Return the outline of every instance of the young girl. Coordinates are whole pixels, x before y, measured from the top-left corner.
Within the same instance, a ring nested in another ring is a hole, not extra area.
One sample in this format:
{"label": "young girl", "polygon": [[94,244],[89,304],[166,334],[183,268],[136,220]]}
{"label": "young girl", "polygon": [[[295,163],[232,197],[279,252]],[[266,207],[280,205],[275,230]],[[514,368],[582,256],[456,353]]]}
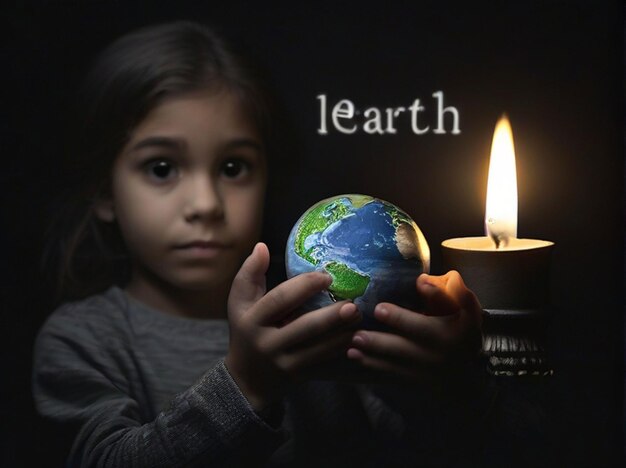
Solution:
{"label": "young girl", "polygon": [[269,264],[269,248],[259,242],[270,149],[269,106],[251,70],[209,30],[197,24],[181,22],[142,29],[111,44],[95,65],[84,89],[84,127],[76,136],[80,188],[73,196],[72,222],[59,245],[63,255],[62,285],[83,298],[60,307],[44,325],[36,341],[33,387],[39,413],[76,431],[69,466],[286,466],[377,466],[426,459],[416,440],[427,441],[429,428],[419,434],[413,421],[380,393],[366,385],[312,380],[323,363],[346,357],[378,380],[398,379],[421,384],[408,387],[416,397],[419,388],[443,382],[437,376],[454,363],[475,354],[480,337],[480,306],[455,272],[440,277],[421,275],[416,284],[427,305],[422,314],[381,303],[375,316],[395,333],[358,330],[359,310],[346,300],[286,321],[304,300],[329,286],[331,279],[322,273],[305,274],[289,280],[266,293],[265,274]]}

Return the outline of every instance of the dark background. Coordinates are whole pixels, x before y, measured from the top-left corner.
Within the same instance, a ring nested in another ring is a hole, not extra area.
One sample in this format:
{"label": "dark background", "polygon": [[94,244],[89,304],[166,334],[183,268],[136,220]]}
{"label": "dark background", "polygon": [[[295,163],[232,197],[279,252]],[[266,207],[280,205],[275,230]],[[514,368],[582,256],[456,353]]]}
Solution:
{"label": "dark background", "polygon": [[[2,127],[1,132],[2,240],[2,360],[0,413],[2,466],[59,465],[55,440],[34,413],[30,395],[30,365],[33,336],[54,305],[51,290],[39,268],[50,195],[65,183],[59,163],[65,118],[75,90],[94,55],[117,36],[144,24],[183,18],[208,22],[254,57],[269,74],[288,117],[292,162],[273,171],[265,235],[273,254],[273,276],[280,277],[285,239],[298,216],[315,201],[340,193],[366,193],[391,201],[407,211],[421,227],[432,250],[432,272],[442,273],[439,245],[445,238],[482,235],[488,158],[494,124],[503,111],[510,116],[516,144],[519,194],[519,236],[555,241],[552,268],[552,303],[555,311],[548,330],[550,355],[556,371],[546,387],[549,418],[557,422],[555,445],[567,466],[618,466],[624,447],[622,408],[623,395],[622,360],[624,260],[623,243],[623,7],[620,1],[584,1],[468,2],[458,2],[306,3],[201,2],[93,1],[24,2],[6,8],[2,15]],[[455,106],[460,114],[461,135],[413,135],[406,116],[398,121],[397,135],[319,135],[319,94],[326,93],[330,104],[350,98],[358,108],[409,106],[417,97],[426,108],[423,124],[435,125],[433,91],[445,93],[445,104]]]}

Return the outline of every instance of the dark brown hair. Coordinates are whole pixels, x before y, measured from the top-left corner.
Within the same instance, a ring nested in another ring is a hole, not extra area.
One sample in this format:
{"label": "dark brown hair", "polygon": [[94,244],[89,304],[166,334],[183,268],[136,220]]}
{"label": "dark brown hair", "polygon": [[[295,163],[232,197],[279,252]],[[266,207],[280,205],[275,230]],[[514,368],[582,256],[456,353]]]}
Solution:
{"label": "dark brown hair", "polygon": [[99,57],[88,74],[80,92],[76,112],[79,123],[72,132],[67,169],[69,185],[54,219],[44,263],[49,271],[56,271],[57,288],[60,300],[74,299],[98,292],[113,284],[123,284],[129,277],[128,257],[116,225],[98,220],[93,209],[94,201],[107,193],[113,163],[134,129],[151,110],[166,98],[199,89],[226,90],[238,95],[264,140],[266,153],[270,153],[270,104],[255,68],[248,64],[208,27],[196,23],[179,21],[140,29],[116,40]]}

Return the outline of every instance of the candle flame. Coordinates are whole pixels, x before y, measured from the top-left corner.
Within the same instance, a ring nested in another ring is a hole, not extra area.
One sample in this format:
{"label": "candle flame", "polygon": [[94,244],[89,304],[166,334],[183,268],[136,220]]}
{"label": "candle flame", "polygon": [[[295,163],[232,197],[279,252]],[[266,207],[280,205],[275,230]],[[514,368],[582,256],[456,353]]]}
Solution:
{"label": "candle flame", "polygon": [[515,155],[512,130],[508,119],[504,114],[496,125],[492,143],[487,188],[485,219],[485,234],[495,242],[496,248],[508,246],[509,240],[517,236],[517,214],[518,208],[516,170],[515,165]]}

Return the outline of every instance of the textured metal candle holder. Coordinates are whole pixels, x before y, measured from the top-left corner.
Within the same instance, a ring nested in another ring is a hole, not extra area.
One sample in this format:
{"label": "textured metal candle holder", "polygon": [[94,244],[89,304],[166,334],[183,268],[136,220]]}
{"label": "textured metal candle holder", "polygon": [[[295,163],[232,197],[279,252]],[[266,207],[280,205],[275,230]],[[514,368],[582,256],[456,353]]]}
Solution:
{"label": "textured metal candle holder", "polygon": [[545,322],[549,311],[538,309],[517,310],[485,309],[483,325],[483,352],[487,361],[487,370],[490,374],[498,376],[548,376],[554,373],[545,354],[544,341]]}

